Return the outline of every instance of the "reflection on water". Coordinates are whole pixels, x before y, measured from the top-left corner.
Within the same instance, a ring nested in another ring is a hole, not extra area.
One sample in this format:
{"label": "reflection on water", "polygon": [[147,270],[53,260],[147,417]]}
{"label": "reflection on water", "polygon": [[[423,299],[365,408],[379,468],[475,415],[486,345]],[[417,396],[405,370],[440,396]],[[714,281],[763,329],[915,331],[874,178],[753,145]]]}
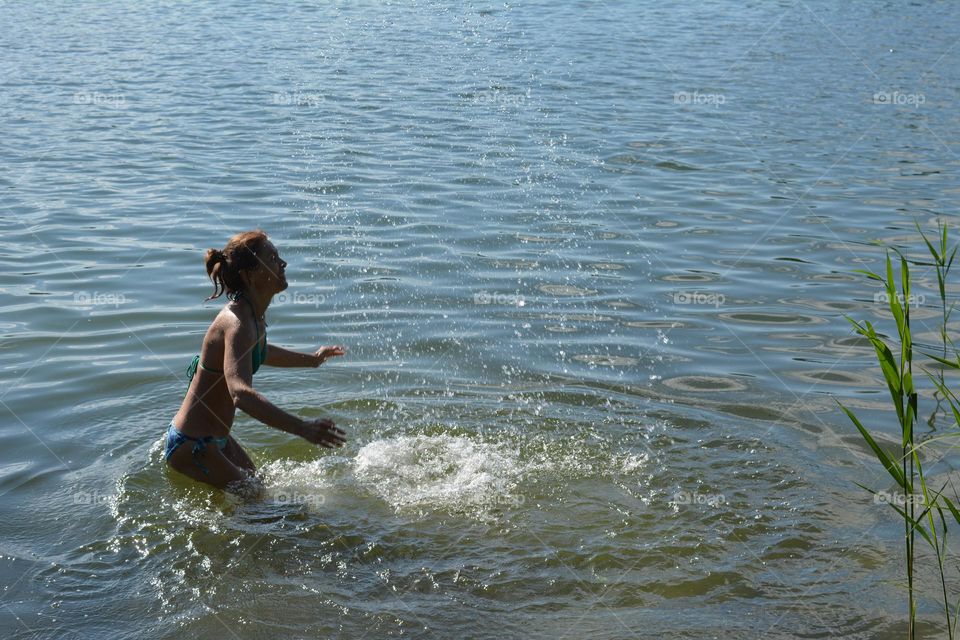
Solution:
{"label": "reflection on water", "polygon": [[732,378],[712,376],[684,376],[665,380],[664,379],[663,384],[676,389],[684,391],[742,391],[746,389],[746,385]]}
{"label": "reflection on water", "polygon": [[[872,456],[837,409],[835,396],[878,426],[890,423],[869,343],[853,335],[845,315],[890,327],[879,293],[856,269],[879,269],[887,242],[912,252],[921,248],[914,222],[929,230],[959,204],[947,146],[955,129],[956,66],[948,63],[958,16],[943,4],[899,8],[781,2],[680,7],[638,1],[521,4],[376,3],[284,6],[239,2],[205,6],[68,4],[48,15],[32,4],[0,3],[5,57],[0,228],[0,349],[2,425],[0,626],[8,637],[315,637],[717,637],[883,637],[901,634],[895,527],[859,487]],[[290,291],[268,310],[271,341],[298,350],[343,342],[351,356],[313,371],[262,370],[256,387],[277,404],[306,417],[331,416],[349,432],[349,445],[336,452],[322,451],[240,415],[233,432],[257,463],[267,491],[251,502],[200,487],[165,468],[158,439],[185,389],[185,369],[215,311],[202,268],[203,250],[250,226],[267,229],[289,263]],[[921,269],[910,307],[919,349],[937,349],[936,279]],[[875,104],[870,97],[893,86],[924,95],[924,105]]]}

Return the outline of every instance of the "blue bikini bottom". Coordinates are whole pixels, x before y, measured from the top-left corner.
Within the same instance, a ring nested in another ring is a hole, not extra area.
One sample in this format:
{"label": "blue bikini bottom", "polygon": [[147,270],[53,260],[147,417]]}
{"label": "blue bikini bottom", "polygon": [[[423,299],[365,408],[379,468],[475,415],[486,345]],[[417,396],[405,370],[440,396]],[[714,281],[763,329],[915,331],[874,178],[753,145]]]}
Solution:
{"label": "blue bikini bottom", "polygon": [[177,430],[172,420],[166,433],[165,444],[165,452],[164,456],[167,461],[180,445],[189,440],[194,442],[192,453],[195,462],[205,475],[209,475],[209,471],[200,461],[197,456],[205,450],[207,443],[215,443],[218,448],[222,451],[224,451],[230,436],[220,437],[214,437],[210,436],[199,438],[188,436]]}

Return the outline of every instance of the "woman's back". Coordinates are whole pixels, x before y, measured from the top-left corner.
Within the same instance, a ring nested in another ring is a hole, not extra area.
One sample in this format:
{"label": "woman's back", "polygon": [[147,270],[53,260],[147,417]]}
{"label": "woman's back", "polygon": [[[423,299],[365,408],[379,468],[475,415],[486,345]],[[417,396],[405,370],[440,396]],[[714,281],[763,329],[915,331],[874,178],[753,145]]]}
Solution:
{"label": "woman's back", "polygon": [[232,302],[224,307],[211,324],[204,336],[199,356],[199,363],[179,410],[174,419],[180,430],[189,435],[208,435],[223,436],[229,433],[235,414],[235,407],[223,374],[225,345],[225,335],[232,325],[239,325],[242,332],[251,334],[251,343],[253,331],[248,325],[252,325],[255,320],[251,317],[244,319],[237,314],[239,304]]}

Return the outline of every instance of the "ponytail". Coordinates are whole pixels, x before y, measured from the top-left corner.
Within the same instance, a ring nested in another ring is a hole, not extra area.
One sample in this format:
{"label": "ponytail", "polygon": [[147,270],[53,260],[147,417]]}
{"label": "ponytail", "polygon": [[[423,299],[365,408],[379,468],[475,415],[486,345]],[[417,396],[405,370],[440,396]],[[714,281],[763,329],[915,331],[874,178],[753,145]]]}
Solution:
{"label": "ponytail", "polygon": [[206,253],[205,264],[207,274],[214,286],[214,293],[204,301],[216,298],[225,293],[229,295],[239,293],[242,289],[241,271],[255,269],[259,263],[257,255],[263,247],[268,238],[266,233],[261,230],[242,232],[232,237],[223,250],[213,249],[208,249]]}

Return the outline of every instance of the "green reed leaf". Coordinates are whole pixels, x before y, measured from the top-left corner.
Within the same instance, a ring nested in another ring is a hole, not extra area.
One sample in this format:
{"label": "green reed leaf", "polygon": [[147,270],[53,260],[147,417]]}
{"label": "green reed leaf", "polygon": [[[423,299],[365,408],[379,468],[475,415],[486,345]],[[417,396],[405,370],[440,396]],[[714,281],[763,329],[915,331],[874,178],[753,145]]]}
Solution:
{"label": "green reed leaf", "polygon": [[843,404],[838,402],[839,407],[843,410],[859,431],[876,456],[900,487],[901,487],[910,494],[911,489],[908,485],[902,470],[890,455],[876,443],[874,439],[853,412],[846,408]]}

